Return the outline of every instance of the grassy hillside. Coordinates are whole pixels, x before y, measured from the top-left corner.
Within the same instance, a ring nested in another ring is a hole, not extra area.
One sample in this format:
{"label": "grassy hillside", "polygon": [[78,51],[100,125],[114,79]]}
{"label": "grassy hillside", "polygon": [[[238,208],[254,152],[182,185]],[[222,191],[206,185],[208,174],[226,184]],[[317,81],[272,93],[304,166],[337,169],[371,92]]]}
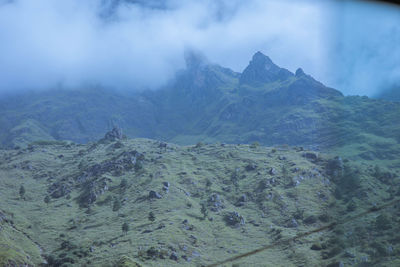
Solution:
{"label": "grassy hillside", "polygon": [[[323,226],[350,217],[374,206],[394,200],[400,196],[399,169],[388,168],[383,164],[375,166],[365,161],[355,162],[350,159],[289,146],[265,147],[257,145],[199,144],[190,146],[180,146],[147,139],[119,139],[110,134],[107,139],[83,145],[54,141],[33,143],[26,149],[0,151],[0,262],[12,266],[25,264],[37,266],[44,262],[51,266],[204,266]],[[361,218],[270,249],[226,266],[344,266],[397,266],[400,262],[400,240],[399,205],[368,214]]]}

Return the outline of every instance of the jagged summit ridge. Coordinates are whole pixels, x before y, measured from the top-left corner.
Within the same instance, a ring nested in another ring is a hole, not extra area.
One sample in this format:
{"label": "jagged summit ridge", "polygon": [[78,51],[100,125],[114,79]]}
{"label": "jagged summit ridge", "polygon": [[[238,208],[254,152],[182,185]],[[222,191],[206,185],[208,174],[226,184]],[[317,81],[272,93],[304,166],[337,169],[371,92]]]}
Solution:
{"label": "jagged summit ridge", "polygon": [[258,86],[262,84],[277,81],[282,81],[287,79],[290,77],[294,76],[294,74],[286,69],[280,67],[273,63],[273,61],[268,57],[259,51],[254,54],[249,64],[243,72],[240,79],[240,84],[248,84],[254,86]]}

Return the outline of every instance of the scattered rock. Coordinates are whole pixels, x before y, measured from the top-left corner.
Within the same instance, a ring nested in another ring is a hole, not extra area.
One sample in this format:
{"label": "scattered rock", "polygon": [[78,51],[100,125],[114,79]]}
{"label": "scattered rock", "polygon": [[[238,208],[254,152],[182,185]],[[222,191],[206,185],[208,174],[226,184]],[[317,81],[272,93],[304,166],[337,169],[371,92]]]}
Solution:
{"label": "scattered rock", "polygon": [[160,142],[158,147],[162,150],[162,149],[166,150],[168,145],[168,144],[164,142]]}
{"label": "scattered rock", "polygon": [[344,254],[345,257],[352,258],[356,258],[356,257],[355,253],[352,252],[348,250],[346,250]]}
{"label": "scattered rock", "polygon": [[84,183],[82,186],[82,192],[79,196],[77,200],[81,207],[87,207],[92,204],[96,202],[97,198],[101,195],[105,193],[108,189],[107,179],[105,178],[104,178],[97,181],[95,180],[88,182]]}
{"label": "scattered rock", "polygon": [[135,150],[133,151],[125,152],[121,154],[117,159],[105,161],[101,163],[95,164],[88,168],[80,175],[76,179],[77,183],[82,183],[86,182],[90,178],[95,178],[100,176],[108,172],[113,172],[114,175],[122,175],[123,171],[128,171],[133,169],[137,170],[141,168],[141,161],[144,160],[144,155]]}
{"label": "scattered rock", "polygon": [[118,141],[114,143],[111,147],[114,149],[118,149],[124,147],[123,143],[119,141]]}
{"label": "scattered rock", "polygon": [[160,194],[155,191],[151,190],[150,192],[149,190],[149,198],[152,199],[161,199],[162,197]]}
{"label": "scattered rock", "polygon": [[193,235],[190,235],[190,238],[192,242],[192,244],[196,244],[197,242],[197,237]]}
{"label": "scattered rock", "polygon": [[182,223],[182,229],[192,231],[194,230],[194,225],[190,224],[189,223],[187,219],[185,219]]}
{"label": "scattered rock", "polygon": [[182,258],[188,262],[192,261],[191,260],[191,258],[186,256],[187,255],[183,255]]}
{"label": "scattered rock", "polygon": [[163,182],[163,190],[167,192],[169,191],[170,183],[168,182]]}
{"label": "scattered rock", "polygon": [[142,265],[134,261],[130,258],[124,255],[117,263],[116,267],[143,267]]}
{"label": "scattered rock", "polygon": [[4,221],[7,221],[7,218],[5,214],[0,211],[0,223]]}
{"label": "scattered rock", "polygon": [[169,257],[171,260],[178,261],[178,256],[176,252],[172,252],[170,255],[170,257]]}
{"label": "scattered rock", "polygon": [[302,154],[303,157],[307,159],[312,161],[316,161],[318,158],[317,154],[310,152],[306,152]]}
{"label": "scattered rock", "polygon": [[293,228],[297,228],[298,226],[298,221],[297,223],[296,219],[293,218],[290,222],[289,221],[288,227]]}
{"label": "scattered rock", "polygon": [[294,176],[296,177],[292,177],[291,180],[290,184],[288,185],[292,186],[296,187],[296,186],[300,185],[301,176]]}
{"label": "scattered rock", "polygon": [[247,198],[246,194],[242,194],[237,201],[235,205],[238,206],[243,206],[247,200]]}
{"label": "scattered rock", "polygon": [[214,193],[214,194],[211,195],[208,200],[208,206],[210,206],[210,210],[216,212],[224,208],[225,207],[221,198],[219,194]]}
{"label": "scattered rock", "polygon": [[304,219],[304,223],[308,224],[312,224],[317,222],[317,220],[316,216],[312,215],[309,216]]}
{"label": "scattered rock", "polygon": [[343,262],[339,261],[340,262],[335,261],[327,265],[327,267],[344,267],[344,266]]}
{"label": "scattered rock", "polygon": [[243,215],[242,217],[238,212],[234,211],[232,212],[230,212],[225,215],[224,219],[227,224],[228,225],[234,227],[235,227],[246,224],[245,223],[245,219],[244,221]]}
{"label": "scattered rock", "polygon": [[257,165],[254,163],[249,163],[245,168],[246,171],[252,171],[257,169]]}
{"label": "scattered rock", "polygon": [[48,192],[52,198],[60,198],[70,193],[71,191],[71,187],[67,184],[60,182],[56,182],[52,184],[51,185],[48,189]]}
{"label": "scattered rock", "polygon": [[311,248],[309,249],[318,251],[323,249],[320,243],[314,243],[311,247]]}

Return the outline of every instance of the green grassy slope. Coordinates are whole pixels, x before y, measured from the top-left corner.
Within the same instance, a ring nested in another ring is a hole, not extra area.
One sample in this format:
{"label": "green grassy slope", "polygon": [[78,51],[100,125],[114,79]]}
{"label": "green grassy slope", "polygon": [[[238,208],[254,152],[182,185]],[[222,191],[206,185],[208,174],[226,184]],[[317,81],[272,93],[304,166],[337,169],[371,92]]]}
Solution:
{"label": "green grassy slope", "polygon": [[[356,163],[350,160],[288,146],[273,147],[215,144],[211,145],[181,146],[169,144],[165,147],[158,141],[147,139],[120,140],[95,142],[84,145],[58,142],[42,142],[34,144],[25,149],[0,151],[0,211],[9,219],[0,221],[0,260],[37,265],[46,260],[50,266],[202,266],[314,229],[358,213],[374,205],[385,203],[399,196],[399,169],[376,168],[365,162]],[[379,211],[357,221],[341,225],[330,231],[323,231],[236,262],[237,266],[335,266],[361,263],[379,266],[396,266],[400,259],[399,208]],[[21,184],[26,190],[25,195],[18,195]],[[125,222],[128,226],[126,233],[121,229]]]}

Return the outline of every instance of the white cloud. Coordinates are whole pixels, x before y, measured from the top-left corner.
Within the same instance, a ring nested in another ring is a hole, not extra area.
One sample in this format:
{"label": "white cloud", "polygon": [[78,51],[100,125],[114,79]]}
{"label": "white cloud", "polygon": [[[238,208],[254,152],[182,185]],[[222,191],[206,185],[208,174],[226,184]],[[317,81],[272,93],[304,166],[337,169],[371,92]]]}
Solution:
{"label": "white cloud", "polygon": [[[63,1],[41,0],[16,0],[0,6],[0,91],[50,88],[60,83],[68,87],[78,87],[83,84],[94,83],[116,88],[131,89],[146,87],[156,88],[166,82],[180,68],[184,67],[183,53],[186,47],[192,47],[202,51],[212,61],[239,71],[243,70],[255,52],[259,50],[270,56],[277,64],[292,71],[300,67],[323,82],[327,81],[329,85],[338,86],[346,85],[346,90],[351,91],[350,87],[339,81],[344,77],[348,81],[354,78],[340,72],[332,73],[340,62],[339,58],[347,56],[347,46],[344,50],[336,49],[341,42],[332,41],[332,20],[338,19],[331,13],[332,6],[317,1],[209,0],[196,0],[141,1],[148,4],[121,4],[113,9],[112,14],[105,7],[112,7],[113,0],[68,0]],[[333,61],[332,50],[339,56]],[[353,41],[349,40],[346,44],[350,47]],[[381,52],[377,57],[382,58]],[[364,75],[368,75],[368,69]]]}

